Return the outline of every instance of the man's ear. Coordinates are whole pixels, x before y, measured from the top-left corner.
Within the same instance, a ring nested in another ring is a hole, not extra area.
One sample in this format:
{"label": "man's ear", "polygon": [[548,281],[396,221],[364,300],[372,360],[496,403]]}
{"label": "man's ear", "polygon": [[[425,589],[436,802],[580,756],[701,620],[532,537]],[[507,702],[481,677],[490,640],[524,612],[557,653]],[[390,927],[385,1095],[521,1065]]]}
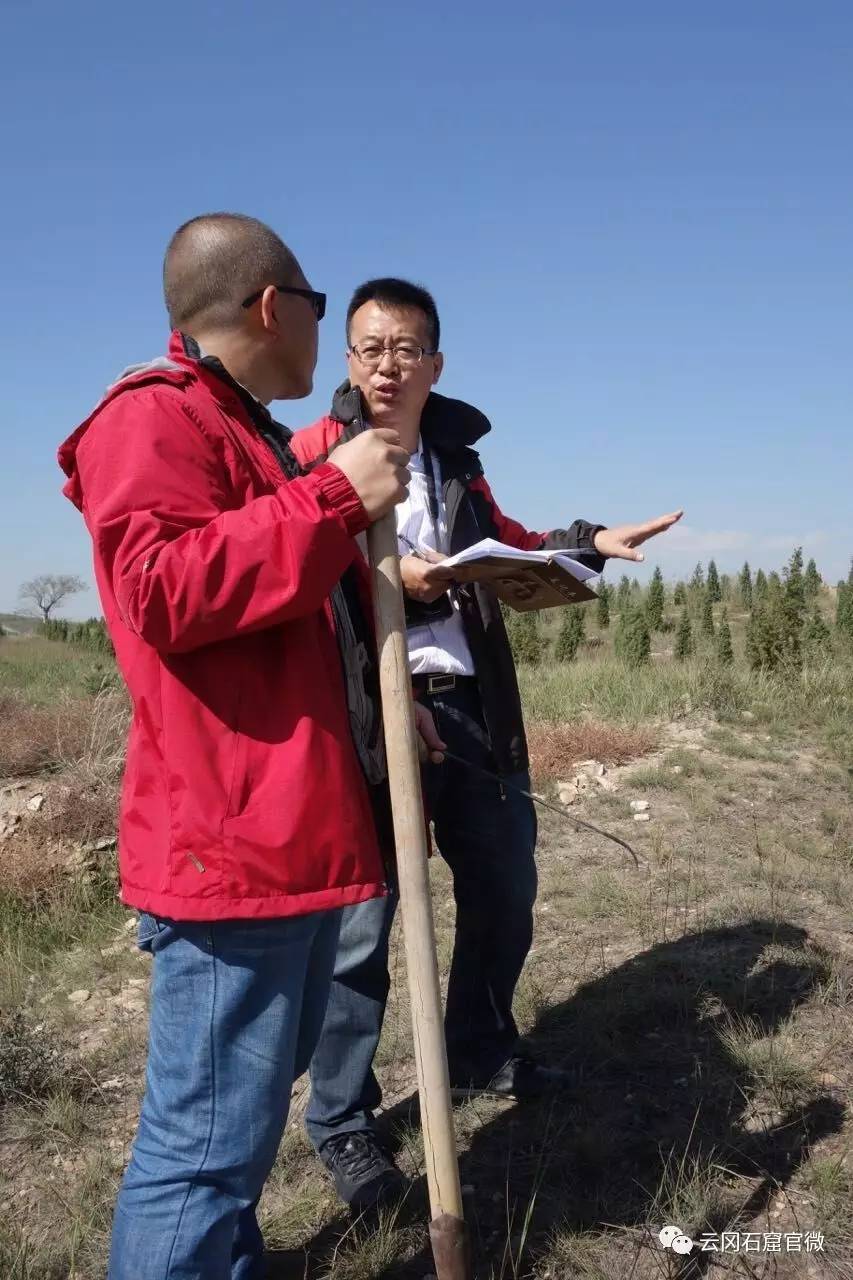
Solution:
{"label": "man's ear", "polygon": [[437,353],[434,358],[434,375],[432,381],[432,385],[435,386],[438,382],[442,373],[444,365],[444,359],[443,354]]}
{"label": "man's ear", "polygon": [[271,285],[265,288],[261,297],[259,311],[264,329],[273,333],[279,333],[280,326],[276,311],[277,293],[276,287]]}

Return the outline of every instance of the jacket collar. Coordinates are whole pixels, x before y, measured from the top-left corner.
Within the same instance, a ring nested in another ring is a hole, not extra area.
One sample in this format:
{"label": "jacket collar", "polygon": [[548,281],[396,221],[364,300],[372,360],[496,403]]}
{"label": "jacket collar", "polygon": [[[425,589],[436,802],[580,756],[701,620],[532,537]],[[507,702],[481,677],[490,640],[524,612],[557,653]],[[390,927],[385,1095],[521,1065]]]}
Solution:
{"label": "jacket collar", "polygon": [[216,399],[225,404],[233,404],[235,399],[239,401],[254,422],[258,424],[272,423],[273,419],[269,410],[244,386],[233,377],[218,357],[206,354],[196,339],[189,335],[176,330],[170,336],[169,353],[171,357],[191,366]]}
{"label": "jacket collar", "polygon": [[[421,419],[421,436],[426,443],[437,449],[452,452],[471,446],[491,430],[491,424],[484,414],[468,403],[431,392],[424,408]],[[364,402],[360,391],[347,380],[334,392],[331,417],[347,426],[364,417]]]}

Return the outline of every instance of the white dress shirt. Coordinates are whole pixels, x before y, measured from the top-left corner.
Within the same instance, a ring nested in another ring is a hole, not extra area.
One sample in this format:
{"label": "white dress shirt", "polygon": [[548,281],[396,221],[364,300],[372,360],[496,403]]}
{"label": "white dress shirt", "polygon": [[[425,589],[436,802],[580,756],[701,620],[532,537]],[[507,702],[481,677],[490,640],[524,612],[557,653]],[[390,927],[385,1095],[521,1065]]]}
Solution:
{"label": "white dress shirt", "polygon": [[[413,549],[423,550],[428,549],[449,554],[445,509],[439,459],[433,450],[431,454],[438,512],[437,528],[430,511],[428,480],[424,461],[423,444],[419,437],[418,449],[411,457],[409,465],[411,476],[407,498],[396,507],[399,552],[401,556],[411,554]],[[408,628],[408,644],[411,674],[415,675],[430,674],[475,675],[474,664],[465,634],[458,604],[451,595],[452,617]]]}

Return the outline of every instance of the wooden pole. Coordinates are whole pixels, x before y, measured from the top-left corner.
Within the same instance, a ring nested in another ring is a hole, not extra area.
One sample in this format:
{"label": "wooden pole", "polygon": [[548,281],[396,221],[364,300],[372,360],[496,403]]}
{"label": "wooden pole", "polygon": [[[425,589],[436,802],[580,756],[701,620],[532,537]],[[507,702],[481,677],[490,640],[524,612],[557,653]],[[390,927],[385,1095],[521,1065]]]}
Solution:
{"label": "wooden pole", "polygon": [[374,611],[379,654],[381,694],[413,1032],[431,1216],[430,1233],[438,1280],[465,1280],[472,1275],[467,1232],[464,1220],[450,1091],[429,880],[427,836],[422,798],[395,517],[393,512],[369,527],[368,540],[373,582]]}

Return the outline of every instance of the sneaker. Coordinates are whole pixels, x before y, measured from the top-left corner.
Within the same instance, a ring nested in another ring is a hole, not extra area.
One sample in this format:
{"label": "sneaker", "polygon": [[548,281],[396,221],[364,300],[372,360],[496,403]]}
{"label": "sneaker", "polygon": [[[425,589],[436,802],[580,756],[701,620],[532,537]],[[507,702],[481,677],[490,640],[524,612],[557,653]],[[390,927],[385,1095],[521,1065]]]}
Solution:
{"label": "sneaker", "polygon": [[360,1213],[402,1200],[411,1184],[370,1130],[343,1133],[327,1139],[319,1149],[320,1159],[332,1176],[337,1194],[353,1211]]}
{"label": "sneaker", "polygon": [[542,1066],[530,1058],[522,1055],[514,1055],[489,1080],[480,1083],[473,1079],[468,1085],[451,1086],[451,1096],[458,1101],[484,1095],[525,1101],[576,1088],[580,1082],[581,1074],[577,1069],[571,1070]]}

